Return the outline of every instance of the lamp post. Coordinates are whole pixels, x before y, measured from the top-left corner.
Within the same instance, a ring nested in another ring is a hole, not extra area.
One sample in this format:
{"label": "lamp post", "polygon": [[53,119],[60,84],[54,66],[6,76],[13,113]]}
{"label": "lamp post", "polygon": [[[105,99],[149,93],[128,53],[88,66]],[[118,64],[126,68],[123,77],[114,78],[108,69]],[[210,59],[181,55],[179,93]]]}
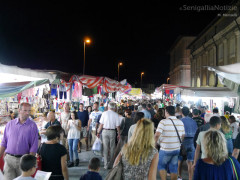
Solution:
{"label": "lamp post", "polygon": [[144,72],[141,72],[141,88],[142,86],[142,77],[144,74]]}
{"label": "lamp post", "polygon": [[119,80],[119,70],[120,66],[124,65],[122,64],[124,63],[120,62],[118,64],[118,82]]}
{"label": "lamp post", "polygon": [[168,83],[168,82],[170,79],[168,76],[167,81],[167,85]]}
{"label": "lamp post", "polygon": [[85,39],[84,42],[84,58],[83,71],[83,76],[85,73],[85,50],[86,42],[88,44],[92,41],[89,39]]}

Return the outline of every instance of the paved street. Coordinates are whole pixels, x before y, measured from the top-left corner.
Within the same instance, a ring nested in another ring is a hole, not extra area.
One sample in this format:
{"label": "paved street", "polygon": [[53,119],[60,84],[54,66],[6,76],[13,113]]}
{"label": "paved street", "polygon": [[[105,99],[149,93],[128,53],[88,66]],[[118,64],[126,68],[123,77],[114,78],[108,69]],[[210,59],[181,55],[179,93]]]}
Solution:
{"label": "paved street", "polygon": [[[87,172],[88,168],[88,164],[89,160],[93,157],[99,157],[101,160],[101,157],[99,156],[93,155],[95,154],[91,151],[87,151],[87,152],[84,150],[81,151],[83,152],[79,153],[80,162],[79,167],[75,167],[69,168],[69,172],[70,180],[79,180],[80,177]],[[106,177],[108,170],[105,170],[103,167],[103,161],[101,164],[101,168],[100,173],[104,180],[105,176]],[[185,163],[183,174],[183,179],[186,180],[188,179],[187,172],[186,164]],[[161,180],[158,174],[157,179]],[[170,179],[169,176],[168,179]]]}

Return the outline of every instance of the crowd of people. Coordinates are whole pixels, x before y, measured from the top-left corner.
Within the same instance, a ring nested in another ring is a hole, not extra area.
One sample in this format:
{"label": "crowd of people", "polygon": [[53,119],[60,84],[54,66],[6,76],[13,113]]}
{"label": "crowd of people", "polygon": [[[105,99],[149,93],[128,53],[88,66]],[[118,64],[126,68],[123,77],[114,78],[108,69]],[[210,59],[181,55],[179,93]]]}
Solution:
{"label": "crowd of people", "polygon": [[[218,109],[214,108],[211,112],[206,112],[204,107],[192,107],[192,108],[168,105],[164,105],[161,101],[149,101],[135,102],[131,101],[124,101],[119,104],[110,101],[106,107],[96,101],[93,105],[85,108],[83,104],[80,105],[78,110],[71,111],[68,103],[64,104],[63,108],[58,121],[54,110],[44,113],[42,127],[38,130],[37,125],[31,120],[30,115],[31,105],[27,103],[22,103],[19,108],[18,116],[12,119],[6,126],[0,149],[0,157],[4,155],[4,176],[5,180],[11,180],[15,179],[20,180],[28,179],[35,173],[37,164],[35,156],[37,152],[42,158],[42,171],[52,172],[50,180],[69,180],[68,168],[75,166],[79,166],[80,161],[79,156],[83,147],[81,140],[82,138],[86,145],[86,151],[89,151],[96,139],[100,138],[102,142],[102,153],[105,169],[111,169],[116,166],[120,161],[123,165],[123,179],[127,180],[156,179],[158,172],[162,180],[166,179],[168,174],[172,180],[182,179],[182,173],[183,161],[187,162],[189,180],[222,179],[237,179],[240,174],[240,159],[239,155],[240,147],[240,141],[239,124],[234,116],[227,113],[223,116],[218,115]],[[89,163],[89,171],[80,178],[81,180],[94,179],[103,179],[99,174],[101,158],[93,157]]]}

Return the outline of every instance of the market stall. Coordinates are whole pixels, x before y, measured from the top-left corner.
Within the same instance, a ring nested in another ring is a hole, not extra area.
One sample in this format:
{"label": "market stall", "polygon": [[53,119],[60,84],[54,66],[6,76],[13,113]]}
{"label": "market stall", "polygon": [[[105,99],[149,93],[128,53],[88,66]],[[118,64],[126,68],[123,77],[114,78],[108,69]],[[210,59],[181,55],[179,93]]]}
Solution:
{"label": "market stall", "polygon": [[232,64],[223,66],[208,66],[208,70],[213,71],[218,75],[218,78],[219,80],[223,85],[227,87],[232,91],[236,93],[238,97],[238,99],[235,105],[234,112],[236,113],[240,113],[240,103],[239,99],[240,95],[240,70],[239,72],[240,67],[240,63],[236,63]]}

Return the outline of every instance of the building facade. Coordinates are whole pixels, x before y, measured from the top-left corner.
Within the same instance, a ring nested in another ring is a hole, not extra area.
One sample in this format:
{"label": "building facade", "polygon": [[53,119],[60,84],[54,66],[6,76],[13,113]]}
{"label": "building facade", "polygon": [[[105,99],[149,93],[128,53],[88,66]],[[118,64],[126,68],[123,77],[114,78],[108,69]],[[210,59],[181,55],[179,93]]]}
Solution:
{"label": "building facade", "polygon": [[231,64],[235,63],[240,62],[240,28],[239,5],[239,1],[236,9],[222,14],[211,22],[199,35],[188,47],[191,51],[190,59],[191,63],[191,87],[221,87],[223,86],[218,79],[217,75],[215,73],[208,70],[207,66],[219,66]]}
{"label": "building facade", "polygon": [[184,86],[191,86],[191,72],[190,67],[191,69],[190,54],[190,49],[187,48],[191,42],[196,38],[192,36],[180,36],[175,42],[170,50],[170,71],[169,76],[170,74],[170,80],[171,84],[175,85]]}

